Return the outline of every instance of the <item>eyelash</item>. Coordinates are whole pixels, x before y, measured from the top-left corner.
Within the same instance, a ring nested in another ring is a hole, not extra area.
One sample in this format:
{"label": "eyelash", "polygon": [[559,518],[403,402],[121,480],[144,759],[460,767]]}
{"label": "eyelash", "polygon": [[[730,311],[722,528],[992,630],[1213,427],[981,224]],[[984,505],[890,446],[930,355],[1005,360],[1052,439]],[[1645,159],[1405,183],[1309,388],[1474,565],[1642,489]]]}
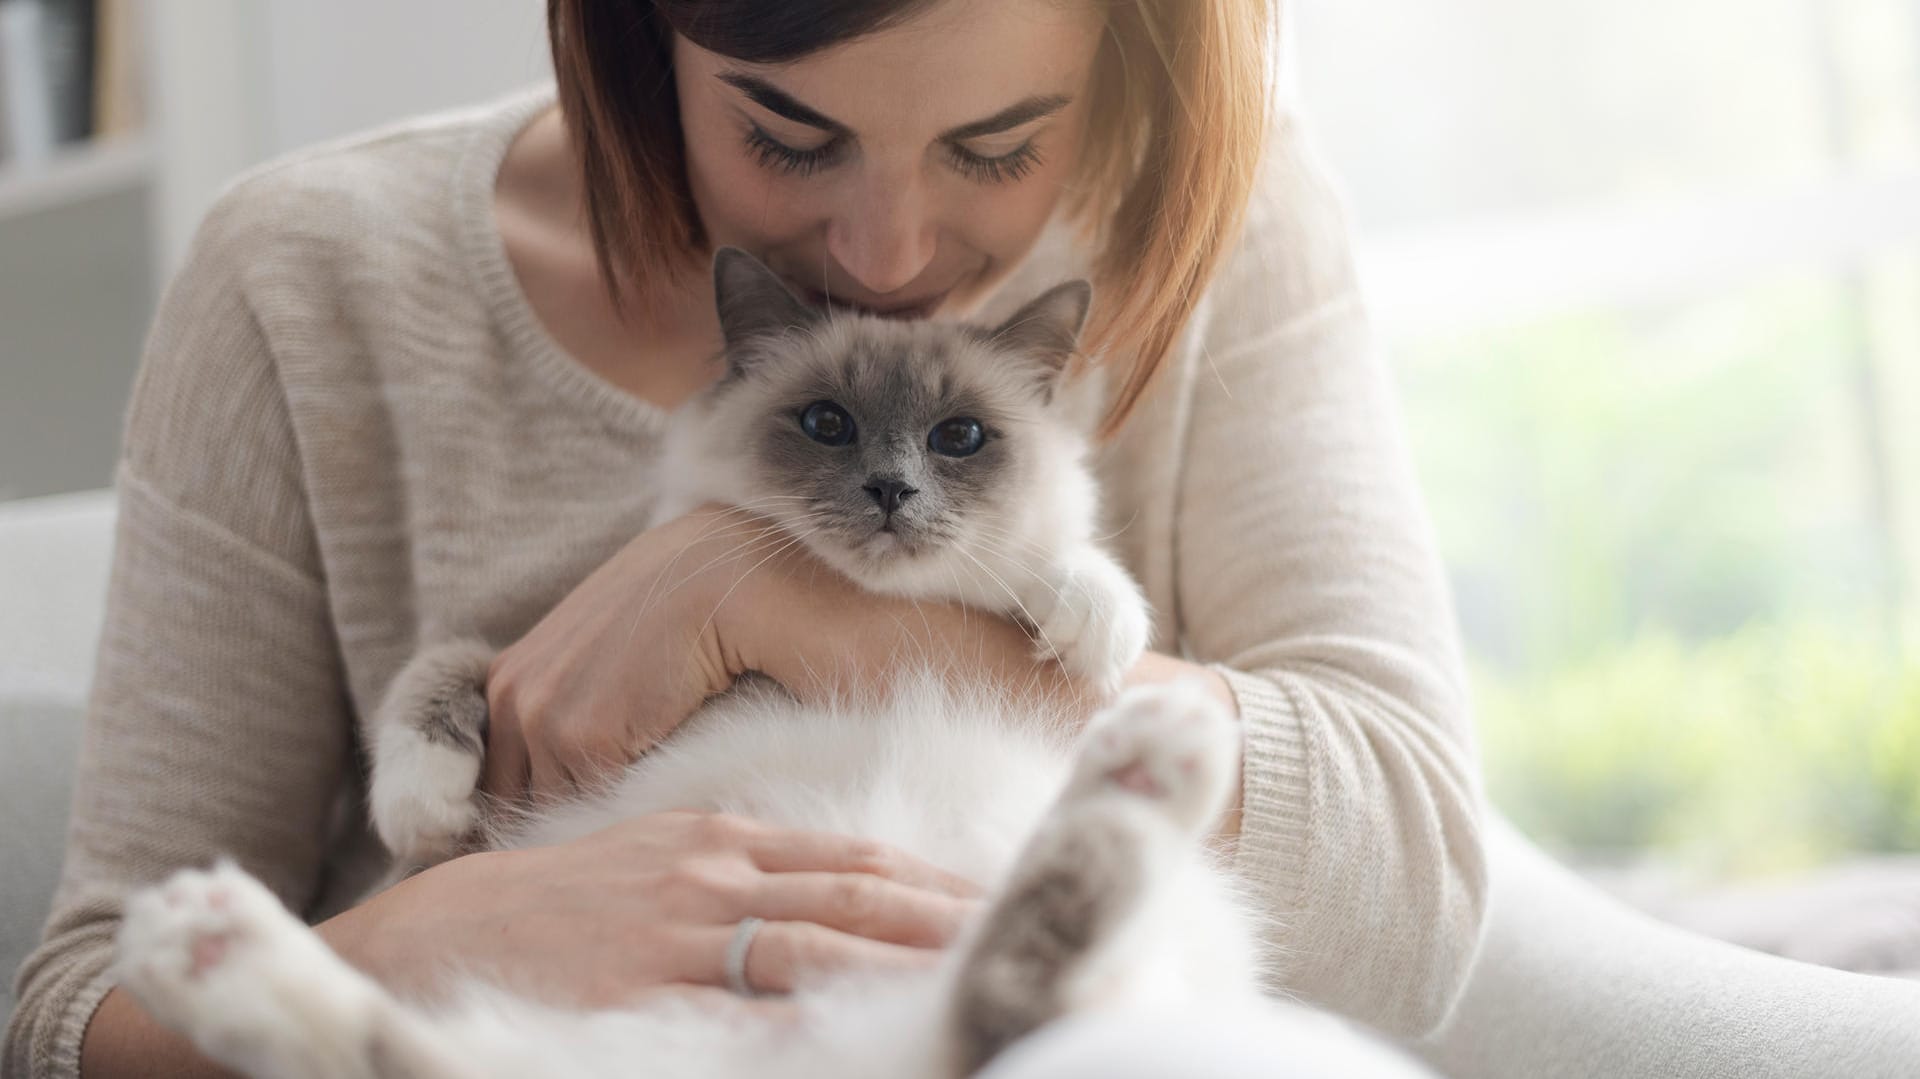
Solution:
{"label": "eyelash", "polygon": [[[750,126],[746,138],[747,147],[762,166],[788,174],[803,177],[809,176],[819,169],[838,163],[844,152],[844,144],[839,138],[811,150],[797,150],[778,141],[755,124]],[[1006,154],[995,157],[980,156],[950,143],[946,148],[951,165],[964,176],[977,182],[1000,183],[1021,180],[1040,164],[1040,154],[1033,142],[1028,141]]]}
{"label": "eyelash", "polygon": [[836,163],[844,144],[837,138],[811,150],[797,150],[774,139],[758,126],[750,125],[746,140],[749,151],[753,153],[762,166],[804,177],[810,175],[819,168]]}
{"label": "eyelash", "polygon": [[1029,174],[1040,162],[1040,154],[1033,142],[1029,140],[1008,153],[995,157],[981,156],[954,144],[947,145],[948,156],[954,167],[969,178],[980,182],[999,183],[1017,181]]}

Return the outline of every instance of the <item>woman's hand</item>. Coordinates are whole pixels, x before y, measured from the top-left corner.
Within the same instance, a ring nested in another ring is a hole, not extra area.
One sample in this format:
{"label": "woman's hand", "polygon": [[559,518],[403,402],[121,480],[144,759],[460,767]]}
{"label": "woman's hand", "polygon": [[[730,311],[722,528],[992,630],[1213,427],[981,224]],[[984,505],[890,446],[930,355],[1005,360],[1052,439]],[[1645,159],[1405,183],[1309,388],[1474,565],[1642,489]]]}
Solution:
{"label": "woman's hand", "polygon": [[725,952],[739,920],[751,916],[766,920],[747,951],[746,982],[758,993],[784,993],[806,972],[847,968],[908,968],[930,965],[976,907],[976,888],[962,880],[876,843],[834,835],[781,829],[726,815],[674,812],[638,818],[560,846],[464,856],[414,876],[318,928],[346,959],[397,991],[430,990],[449,962],[566,1004],[595,1008],[629,1002],[649,990],[678,985],[725,986]]}
{"label": "woman's hand", "polygon": [[750,670],[765,673],[804,699],[877,689],[903,664],[914,662],[992,678],[1034,693],[1069,696],[1083,712],[1091,708],[1092,694],[1063,675],[1056,664],[1036,660],[1028,633],[1010,620],[950,604],[908,601],[869,593],[824,565],[770,521],[715,504],[641,534],[590,575],[528,633],[497,656],[488,674],[489,731],[483,785],[491,794],[517,800],[527,793],[561,796],[625,766],[664,738],[704,702]]}
{"label": "woman's hand", "polygon": [[499,653],[486,676],[489,719],[483,787],[496,796],[518,801],[524,794],[563,795],[631,762],[670,733],[707,698],[728,688],[748,668],[728,632],[755,564],[784,543],[786,537],[768,522],[725,507],[706,507],[637,536],[577,586],[525,636]]}

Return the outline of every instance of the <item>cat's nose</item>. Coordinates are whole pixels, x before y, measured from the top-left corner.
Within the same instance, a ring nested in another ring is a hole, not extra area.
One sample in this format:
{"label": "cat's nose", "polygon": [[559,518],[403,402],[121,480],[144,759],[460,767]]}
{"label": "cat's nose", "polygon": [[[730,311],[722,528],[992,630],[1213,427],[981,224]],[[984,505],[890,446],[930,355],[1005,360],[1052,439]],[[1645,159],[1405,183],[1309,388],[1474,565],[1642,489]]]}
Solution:
{"label": "cat's nose", "polygon": [[919,492],[915,489],[896,477],[870,477],[864,489],[885,514],[891,515],[911,496]]}

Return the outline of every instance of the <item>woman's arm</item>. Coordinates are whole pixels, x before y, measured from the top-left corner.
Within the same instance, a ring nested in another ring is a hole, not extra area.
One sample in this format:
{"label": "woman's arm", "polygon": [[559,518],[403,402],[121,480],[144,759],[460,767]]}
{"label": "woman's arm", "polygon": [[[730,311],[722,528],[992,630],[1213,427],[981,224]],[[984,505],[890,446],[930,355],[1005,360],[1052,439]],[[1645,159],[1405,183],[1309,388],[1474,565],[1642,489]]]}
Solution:
{"label": "woman's arm", "polygon": [[1259,884],[1277,921],[1273,939],[1287,989],[1400,1035],[1419,1035],[1440,1023],[1459,996],[1476,952],[1487,894],[1479,820],[1480,790],[1466,683],[1448,590],[1400,428],[1397,406],[1354,288],[1338,206],[1291,133],[1281,134],[1264,194],[1249,219],[1246,240],[1214,289],[1203,358],[1191,376],[1183,456],[1174,475],[1176,615],[1189,653],[1215,667],[1237,698],[1246,735],[1239,866]]}
{"label": "woman's arm", "polygon": [[[773,827],[719,814],[668,812],[633,818],[563,845],[464,856],[417,874],[319,925],[315,930],[346,962],[400,997],[436,996],[450,956],[466,971],[501,975],[507,983],[550,1002],[590,1008],[617,1007],[656,991],[699,985],[716,992],[726,984],[725,949],[738,922],[749,915],[765,919],[743,971],[751,987],[770,996],[788,993],[801,979],[832,969],[925,969],[977,907],[973,885],[876,843],[841,836]],[[118,988],[107,995],[87,1032],[81,1065],[84,1076],[195,1076],[217,1074],[184,1040],[157,1024],[133,998]]]}
{"label": "woman's arm", "polygon": [[[229,199],[204,226],[187,265],[163,301],[133,394],[118,477],[118,526],[108,599],[78,771],[63,875],[41,946],[23,966],[4,1056],[6,1074],[64,1079],[78,1072],[83,1034],[109,986],[107,972],[123,894],[181,867],[232,855],[297,910],[308,906],[317,891],[333,806],[351,765],[350,726],[291,426],[274,369],[237,272],[250,232]],[[103,1019],[108,1037],[127,1013],[116,1005]]]}
{"label": "woman's arm", "polygon": [[79,1074],[90,1079],[97,1077],[141,1076],[153,1079],[207,1079],[232,1075],[203,1057],[189,1041],[156,1023],[126,991],[111,988],[95,1011],[83,1046]]}

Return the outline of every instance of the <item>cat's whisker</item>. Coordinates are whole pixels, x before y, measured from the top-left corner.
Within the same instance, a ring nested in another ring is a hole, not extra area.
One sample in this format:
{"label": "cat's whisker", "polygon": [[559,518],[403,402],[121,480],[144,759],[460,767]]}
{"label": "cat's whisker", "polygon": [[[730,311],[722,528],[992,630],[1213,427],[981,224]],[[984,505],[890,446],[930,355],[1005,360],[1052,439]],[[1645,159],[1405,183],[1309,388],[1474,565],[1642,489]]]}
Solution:
{"label": "cat's whisker", "polygon": [[972,522],[974,533],[984,539],[997,539],[1013,544],[1018,549],[1044,556],[1051,555],[1051,548],[1025,537],[983,521]]}
{"label": "cat's whisker", "polygon": [[734,581],[716,602],[695,634],[696,638],[703,636],[710,627],[719,610],[745,580],[767,562],[799,544],[820,530],[814,529],[802,534],[790,536],[773,550],[756,562],[744,572],[737,575]]}
{"label": "cat's whisker", "polygon": [[[629,627],[627,638],[629,644],[641,620],[651,611],[656,600],[664,599],[682,578],[677,578],[675,586],[670,586],[667,593],[660,593],[661,582],[669,578],[687,548],[683,548],[674,555],[650,583],[648,591],[636,606],[634,617]],[[698,538],[725,537],[742,530],[764,531],[770,526],[733,523],[720,530],[703,529]],[[701,567],[695,574],[708,567]]]}
{"label": "cat's whisker", "polygon": [[[629,643],[640,622],[652,609],[654,603],[671,595],[680,587],[714,566],[739,557],[761,542],[775,535],[785,534],[786,530],[778,523],[757,521],[735,522],[719,530],[705,530],[700,534],[702,538],[729,538],[736,535],[749,534],[744,541],[715,556],[686,574],[675,579],[661,591],[661,582],[669,578],[680,557],[678,552],[655,578],[637,609],[627,635]],[[819,518],[823,514],[808,514],[796,519],[796,523],[806,524]]]}
{"label": "cat's whisker", "polygon": [[812,500],[810,496],[802,495],[763,495],[737,504],[733,504],[733,508],[751,513],[761,507],[783,502],[804,502]]}
{"label": "cat's whisker", "polygon": [[[755,530],[751,536],[732,547],[718,554],[668,586],[664,595],[670,595],[680,587],[698,577],[713,567],[729,561],[737,561],[758,553],[754,548],[759,544],[778,537],[784,541],[794,536],[787,525],[794,524],[809,524],[823,515],[815,514],[799,518],[786,524],[769,524]],[[810,536],[817,533],[819,529],[813,529],[804,534]]]}
{"label": "cat's whisker", "polygon": [[[949,561],[945,567],[949,576],[953,583],[953,595],[957,597],[963,595],[965,591],[959,575],[958,569]],[[961,615],[961,625],[963,630],[967,628],[971,607],[964,602],[959,604]]]}
{"label": "cat's whisker", "polygon": [[1007,552],[994,547],[991,542],[983,542],[982,546],[988,553],[1007,562],[1015,569],[1052,595],[1057,604],[1063,598],[1059,589],[1047,576],[1018,560],[1006,558]]}
{"label": "cat's whisker", "polygon": [[[672,557],[650,584],[648,592],[642,599],[636,610],[634,622],[630,626],[628,634],[629,643],[642,617],[651,610],[660,581],[666,578],[678,563],[687,548],[683,548]],[[745,527],[764,527],[755,522],[742,522],[730,520],[722,522],[709,522],[696,537],[696,540],[728,535],[735,530]]]}
{"label": "cat's whisker", "polygon": [[[696,633],[696,637],[703,636],[722,607],[744,581],[766,563],[805,541],[820,530],[814,529],[800,534],[790,534],[785,540],[737,576],[724,593],[717,599]],[[689,665],[692,661],[692,657],[688,658]]]}
{"label": "cat's whisker", "polygon": [[1055,651],[1053,643],[1047,636],[1044,630],[1014,590],[1004,580],[982,561],[963,548],[957,547],[953,549],[975,564],[983,573],[1003,590],[1015,608],[1019,610],[1026,624],[1031,626],[1049,652]]}
{"label": "cat's whisker", "polygon": [[908,598],[911,608],[920,618],[923,630],[929,640],[933,637],[933,631],[931,621],[922,605],[921,597],[913,596]]}
{"label": "cat's whisker", "polygon": [[977,532],[983,535],[1006,540],[1017,544],[1020,548],[1039,553],[1050,553],[1050,548],[1012,530],[987,520],[978,520],[971,523]]}

